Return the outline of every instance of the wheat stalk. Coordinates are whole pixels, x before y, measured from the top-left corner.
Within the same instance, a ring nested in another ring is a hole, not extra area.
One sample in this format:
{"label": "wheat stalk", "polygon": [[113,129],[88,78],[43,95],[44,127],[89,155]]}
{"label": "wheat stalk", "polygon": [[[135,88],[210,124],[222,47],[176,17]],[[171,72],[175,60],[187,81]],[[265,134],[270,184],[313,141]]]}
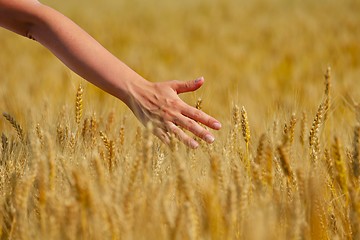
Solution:
{"label": "wheat stalk", "polygon": [[195,106],[197,108],[195,109],[201,110],[202,108],[202,100],[203,99],[199,98],[198,99]]}
{"label": "wheat stalk", "polygon": [[291,118],[289,126],[289,139],[291,145],[294,141],[294,138],[295,128],[297,121],[295,113],[293,113],[291,117]]}
{"label": "wheat stalk", "polygon": [[24,133],[22,128],[15,119],[11,115],[7,113],[3,113],[3,115],[8,122],[10,122],[10,123],[16,131],[18,136],[22,143],[23,141],[24,143],[25,138]]}
{"label": "wheat stalk", "polygon": [[81,131],[81,135],[84,141],[85,140],[87,139],[87,135],[89,131],[90,126],[90,122],[89,118],[85,118],[83,122],[83,126]]}
{"label": "wheat stalk", "polygon": [[114,142],[107,137],[102,131],[100,131],[100,135],[103,142],[107,151],[107,155],[108,167],[109,171],[112,172],[114,166],[115,148]]}
{"label": "wheat stalk", "polygon": [[249,125],[247,113],[244,106],[241,109],[241,124],[243,137],[246,144],[247,149],[248,149],[250,141],[250,127]]}
{"label": "wheat stalk", "polygon": [[313,121],[309,136],[310,153],[311,153],[313,161],[317,162],[316,161],[318,157],[318,155],[320,151],[320,146],[319,133],[321,125],[323,122],[324,107],[323,104],[320,104],[317,111],[316,115]]}
{"label": "wheat stalk", "polygon": [[106,125],[106,132],[112,131],[110,130],[112,129],[115,119],[115,113],[113,109],[108,115]]}
{"label": "wheat stalk", "polygon": [[96,140],[98,126],[98,122],[95,114],[93,114],[90,119],[90,126],[89,130],[91,139],[91,145],[94,146],[95,146],[96,142],[97,138]]}
{"label": "wheat stalk", "polygon": [[290,166],[290,162],[288,154],[288,152],[285,146],[282,145],[277,147],[277,150],[279,154],[280,165],[285,175],[288,179],[292,179],[293,177],[293,173]]}
{"label": "wheat stalk", "polygon": [[346,168],[343,157],[341,151],[341,147],[340,140],[335,135],[334,140],[334,142],[332,146],[332,150],[335,162],[335,167],[337,171],[337,180],[343,194],[345,195],[346,199],[348,199],[348,186],[347,181],[348,183]]}
{"label": "wheat stalk", "polygon": [[5,134],[3,133],[2,132],[1,139],[2,155],[2,159],[1,164],[2,166],[5,162],[5,156],[8,151],[9,141]]}
{"label": "wheat stalk", "polygon": [[295,113],[294,112],[291,116],[290,123],[289,121],[289,126],[286,124],[285,123],[284,130],[284,137],[283,142],[285,142],[289,141],[289,143],[291,146],[294,140],[294,136],[296,123],[297,121]]}
{"label": "wheat stalk", "polygon": [[324,76],[325,78],[325,92],[324,109],[324,122],[327,120],[329,112],[330,107],[331,95],[331,69],[332,68],[328,67]]}
{"label": "wheat stalk", "polygon": [[242,130],[243,138],[246,144],[246,159],[245,157],[246,164],[246,168],[248,172],[249,177],[251,172],[250,167],[251,163],[250,165],[249,147],[251,134],[250,136],[250,127],[249,125],[247,113],[244,106],[241,109],[241,126]]}
{"label": "wheat stalk", "polygon": [[307,129],[306,130],[307,122],[307,116],[306,112],[303,112],[302,114],[300,128],[301,129],[300,134],[300,142],[302,146],[305,146],[306,137],[306,133]]}
{"label": "wheat stalk", "polygon": [[78,87],[76,94],[75,107],[75,119],[77,124],[79,125],[81,121],[83,110],[83,93],[84,91],[82,86],[81,83]]}
{"label": "wheat stalk", "polygon": [[36,127],[36,134],[39,139],[41,146],[45,147],[43,146],[45,146],[44,137],[43,133],[40,127],[40,124],[37,124]]}
{"label": "wheat stalk", "polygon": [[360,126],[358,125],[354,128],[353,147],[353,151],[352,158],[353,156],[352,167],[353,173],[355,178],[359,181],[360,171],[360,158],[359,154],[360,148]]}

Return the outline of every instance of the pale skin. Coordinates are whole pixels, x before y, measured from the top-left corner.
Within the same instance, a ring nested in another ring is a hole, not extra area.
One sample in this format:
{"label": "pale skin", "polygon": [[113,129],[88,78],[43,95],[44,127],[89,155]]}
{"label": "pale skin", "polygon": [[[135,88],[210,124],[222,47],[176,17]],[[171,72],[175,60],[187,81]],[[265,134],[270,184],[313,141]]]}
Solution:
{"label": "pale skin", "polygon": [[83,78],[124,102],[144,125],[151,123],[154,134],[164,142],[169,143],[171,133],[191,148],[197,148],[200,144],[181,128],[185,129],[207,142],[211,143],[215,140],[214,136],[199,123],[203,124],[218,131],[222,126],[219,121],[205,113],[187,104],[179,98],[178,94],[197,90],[203,85],[204,81],[202,77],[195,80],[185,82],[176,80],[154,83],[146,80],[113,55],[81,28],[67,17],[55,10],[35,0],[0,0],[0,26],[38,42],[47,48],[68,67]]}

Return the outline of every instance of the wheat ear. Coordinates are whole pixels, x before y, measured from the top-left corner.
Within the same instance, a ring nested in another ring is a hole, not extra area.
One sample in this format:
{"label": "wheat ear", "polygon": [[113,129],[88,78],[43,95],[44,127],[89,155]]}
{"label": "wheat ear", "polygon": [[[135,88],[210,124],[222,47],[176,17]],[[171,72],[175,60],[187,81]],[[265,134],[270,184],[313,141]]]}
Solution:
{"label": "wheat ear", "polygon": [[305,145],[306,137],[307,116],[306,112],[303,112],[302,114],[300,126],[300,142],[303,147]]}
{"label": "wheat ear", "polygon": [[11,115],[7,113],[3,113],[3,115],[8,122],[10,122],[10,123],[16,131],[18,136],[22,143],[25,139],[23,130],[22,128],[18,123]]}
{"label": "wheat ear", "polygon": [[199,97],[196,103],[196,107],[195,105],[196,109],[201,110],[202,108],[202,99],[200,98]]}
{"label": "wheat ear", "polygon": [[288,152],[285,146],[281,145],[283,146],[278,146],[277,150],[279,154],[280,164],[281,167],[285,175],[288,179],[292,179],[293,175],[293,173],[290,166],[290,162],[288,154]]}
{"label": "wheat ear", "polygon": [[111,172],[113,169],[115,153],[115,146],[113,141],[108,139],[108,137],[101,131],[100,130],[100,135],[102,140],[104,144],[108,154],[107,156],[109,171]]}
{"label": "wheat ear", "polygon": [[241,110],[241,125],[243,137],[246,144],[246,155],[245,159],[246,163],[246,168],[248,172],[248,173],[250,177],[250,159],[249,152],[250,136],[251,138],[250,132],[250,128],[248,120],[248,116],[244,106],[243,106]]}
{"label": "wheat ear", "polygon": [[243,137],[246,144],[247,149],[248,149],[250,141],[250,129],[248,120],[248,116],[244,106],[243,106],[241,110],[241,124]]}
{"label": "wheat ear", "polygon": [[319,135],[320,127],[323,122],[324,112],[324,107],[321,103],[318,109],[311,128],[309,136],[309,141],[310,149],[312,156],[313,160],[316,161],[318,157],[318,155],[320,151],[320,146]]}
{"label": "wheat ear", "polygon": [[358,181],[360,174],[360,158],[359,153],[360,149],[360,125],[357,125],[354,130],[353,147],[353,152],[352,157],[353,159],[352,164],[352,168],[354,176]]}
{"label": "wheat ear", "polygon": [[328,67],[324,76],[325,78],[325,92],[324,109],[324,120],[325,122],[328,117],[328,113],[330,108],[331,95],[330,97],[331,87],[331,69],[332,68]]}
{"label": "wheat ear", "polygon": [[78,87],[76,95],[75,108],[75,118],[77,124],[79,125],[81,121],[83,110],[83,88],[80,83],[80,85]]}

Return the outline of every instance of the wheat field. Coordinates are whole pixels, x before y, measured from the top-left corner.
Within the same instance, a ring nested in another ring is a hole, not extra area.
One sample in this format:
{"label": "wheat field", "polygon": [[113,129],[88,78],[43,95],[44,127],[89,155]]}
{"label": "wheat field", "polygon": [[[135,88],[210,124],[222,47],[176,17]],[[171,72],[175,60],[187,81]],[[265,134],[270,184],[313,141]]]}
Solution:
{"label": "wheat field", "polygon": [[191,151],[172,137],[170,146],[165,146],[151,134],[151,128],[142,127],[124,104],[93,86],[70,71],[46,49],[34,42],[0,28],[0,109],[2,114],[0,122],[0,239],[291,239],[360,239],[360,84],[360,2],[353,0],[292,0],[222,0],[194,0],[172,1],[132,0],[44,1],[74,20],[114,54],[150,81],[189,80],[204,76],[206,81],[202,89],[181,96],[184,101],[201,109],[220,120],[223,126],[212,145],[202,142],[199,149]]}

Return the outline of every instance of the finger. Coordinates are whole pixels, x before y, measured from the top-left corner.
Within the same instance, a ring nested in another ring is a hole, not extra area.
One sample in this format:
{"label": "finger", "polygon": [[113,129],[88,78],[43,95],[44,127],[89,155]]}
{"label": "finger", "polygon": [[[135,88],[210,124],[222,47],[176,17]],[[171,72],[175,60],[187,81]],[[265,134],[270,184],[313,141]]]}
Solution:
{"label": "finger", "polygon": [[181,116],[181,117],[175,119],[174,122],[176,124],[179,126],[180,126],[191,132],[197,136],[204,140],[208,143],[213,143],[215,139],[213,135],[207,130],[201,126],[195,121],[189,118],[182,115]]}
{"label": "finger", "polygon": [[185,144],[190,147],[194,149],[195,149],[199,146],[198,142],[194,140],[194,139],[189,136],[177,126],[174,123],[170,122],[169,121],[168,127],[169,131],[175,134],[176,137]]}
{"label": "finger", "polygon": [[183,115],[188,117],[205,125],[213,129],[217,130],[221,129],[221,124],[219,121],[205,113],[200,110],[193,107],[191,107],[187,105],[186,107],[182,112]]}
{"label": "finger", "polygon": [[168,135],[164,129],[158,127],[153,130],[154,135],[158,137],[162,142],[168,145],[170,144],[170,140]]}
{"label": "finger", "polygon": [[195,80],[188,81],[184,82],[176,81],[175,80],[173,88],[178,94],[187,92],[194,91],[201,87],[202,86],[204,82],[204,78],[202,77],[200,77]]}

